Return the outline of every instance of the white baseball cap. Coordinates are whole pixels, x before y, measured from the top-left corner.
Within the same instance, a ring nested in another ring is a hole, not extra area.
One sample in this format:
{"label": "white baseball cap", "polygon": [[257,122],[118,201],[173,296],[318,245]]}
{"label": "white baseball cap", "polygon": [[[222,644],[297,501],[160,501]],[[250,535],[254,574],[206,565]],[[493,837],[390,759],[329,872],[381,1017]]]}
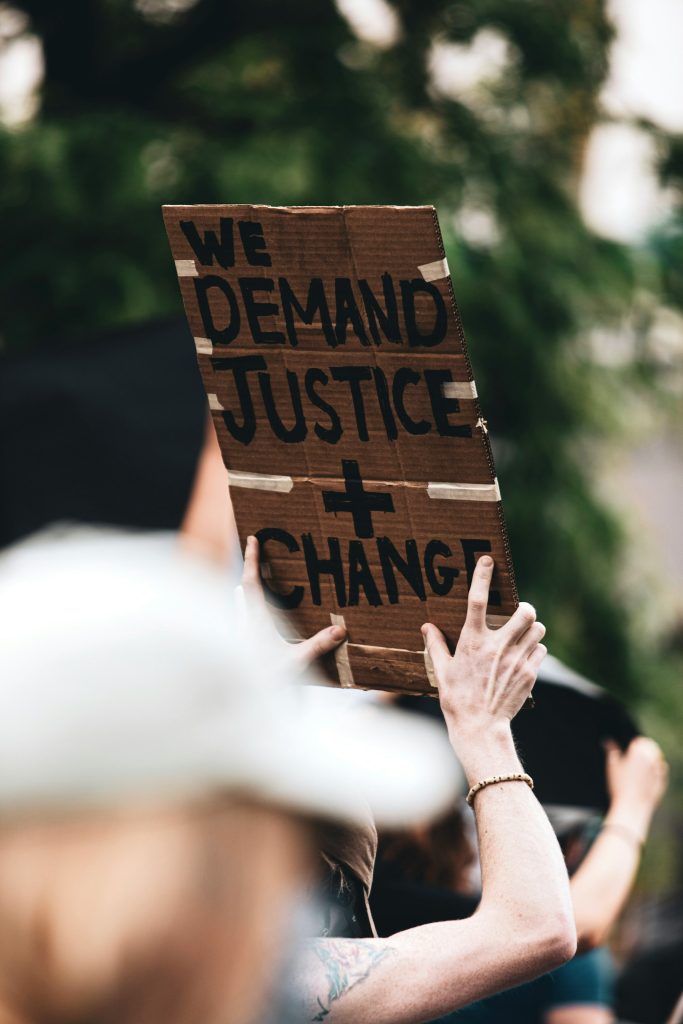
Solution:
{"label": "white baseball cap", "polygon": [[307,814],[352,822],[366,817],[368,804],[380,824],[393,827],[431,818],[446,810],[457,796],[459,781],[456,758],[441,731],[431,723],[374,705],[341,707],[344,692],[329,707],[287,672],[284,644],[248,625],[238,611],[227,575],[180,552],[175,535],[132,535],[111,531],[78,529],[40,535],[0,555],[0,818],[48,812],[68,813],[130,804],[189,799],[228,791]]}

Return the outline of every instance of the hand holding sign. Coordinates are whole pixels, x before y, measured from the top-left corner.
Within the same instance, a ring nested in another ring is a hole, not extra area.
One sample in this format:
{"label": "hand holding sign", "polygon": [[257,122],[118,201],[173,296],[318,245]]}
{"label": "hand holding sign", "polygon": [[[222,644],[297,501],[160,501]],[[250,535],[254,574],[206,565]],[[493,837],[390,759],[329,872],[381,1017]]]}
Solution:
{"label": "hand holding sign", "polygon": [[477,563],[469,593],[467,616],[453,657],[440,630],[429,622],[422,627],[427,653],[432,663],[442,709],[449,727],[452,742],[457,749],[471,737],[477,737],[479,743],[505,729],[530,695],[541,663],[547,652],[541,641],[545,634],[545,626],[536,620],[535,610],[530,604],[521,603],[509,621],[497,631],[489,629],[486,622],[486,613],[493,570],[493,559],[484,555]]}
{"label": "hand holding sign", "polygon": [[[274,631],[271,615],[266,606],[260,572],[258,539],[250,535],[247,539],[244,557],[244,564],[242,576],[242,589],[248,610],[261,619],[269,632]],[[280,638],[282,644],[289,650],[292,667],[303,671],[314,662],[336,648],[346,638],[346,630],[337,624],[320,630],[311,637],[296,643],[290,643]]]}

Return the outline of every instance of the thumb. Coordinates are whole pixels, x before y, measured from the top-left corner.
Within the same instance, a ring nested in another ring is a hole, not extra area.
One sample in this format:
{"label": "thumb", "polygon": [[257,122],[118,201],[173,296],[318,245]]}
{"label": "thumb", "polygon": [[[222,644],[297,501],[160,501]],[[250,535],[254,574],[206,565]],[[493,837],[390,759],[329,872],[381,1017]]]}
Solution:
{"label": "thumb", "polygon": [[612,739],[607,739],[603,741],[602,745],[605,752],[606,764],[607,771],[612,767],[617,767],[623,756],[623,752],[616,742]]}
{"label": "thumb", "polygon": [[294,656],[296,663],[303,667],[307,666],[334,649],[346,638],[346,630],[338,625],[332,625],[321,630],[313,636],[295,645],[294,650]]}

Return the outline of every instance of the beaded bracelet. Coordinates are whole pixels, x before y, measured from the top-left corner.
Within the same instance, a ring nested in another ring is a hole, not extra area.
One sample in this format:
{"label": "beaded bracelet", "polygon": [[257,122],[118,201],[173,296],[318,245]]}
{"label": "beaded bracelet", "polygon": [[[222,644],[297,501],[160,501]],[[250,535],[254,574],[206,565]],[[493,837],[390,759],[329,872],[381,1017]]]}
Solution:
{"label": "beaded bracelet", "polygon": [[508,782],[525,782],[533,791],[534,785],[532,777],[526,773],[513,773],[485,778],[471,787],[466,797],[467,804],[472,808],[474,799],[478,792],[489,785]]}

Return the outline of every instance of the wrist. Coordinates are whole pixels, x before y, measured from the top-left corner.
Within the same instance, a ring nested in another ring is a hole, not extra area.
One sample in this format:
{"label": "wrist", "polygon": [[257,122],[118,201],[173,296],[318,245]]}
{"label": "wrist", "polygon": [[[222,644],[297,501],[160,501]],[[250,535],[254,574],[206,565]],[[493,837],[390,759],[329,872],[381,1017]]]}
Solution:
{"label": "wrist", "polygon": [[473,786],[484,778],[494,775],[517,773],[521,771],[521,765],[514,744],[509,722],[483,723],[476,727],[454,727],[449,730],[452,745],[463,767],[469,786]]}
{"label": "wrist", "polygon": [[653,812],[653,808],[648,804],[629,799],[619,798],[611,802],[604,824],[613,823],[620,823],[634,831],[644,839],[648,833]]}
{"label": "wrist", "polygon": [[615,835],[629,844],[639,856],[646,841],[646,834],[640,832],[635,828],[622,822],[614,820],[605,820],[601,827],[601,834]]}

